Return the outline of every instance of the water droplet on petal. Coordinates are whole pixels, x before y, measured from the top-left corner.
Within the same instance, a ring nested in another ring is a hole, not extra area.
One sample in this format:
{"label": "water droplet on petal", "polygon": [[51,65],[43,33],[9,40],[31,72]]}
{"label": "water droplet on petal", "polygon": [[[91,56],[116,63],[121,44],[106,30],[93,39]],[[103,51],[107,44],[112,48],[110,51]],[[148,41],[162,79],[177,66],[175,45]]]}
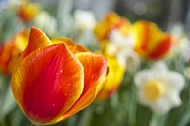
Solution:
{"label": "water droplet on petal", "polygon": [[61,68],[60,73],[63,73],[63,70]]}

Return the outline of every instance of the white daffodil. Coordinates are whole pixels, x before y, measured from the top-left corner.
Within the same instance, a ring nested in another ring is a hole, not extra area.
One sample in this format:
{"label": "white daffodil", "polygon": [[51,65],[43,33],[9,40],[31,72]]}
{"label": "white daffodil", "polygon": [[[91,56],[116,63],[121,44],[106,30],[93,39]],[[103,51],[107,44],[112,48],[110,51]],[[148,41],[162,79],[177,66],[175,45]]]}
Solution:
{"label": "white daffodil", "polygon": [[132,73],[136,71],[140,63],[140,58],[138,54],[133,50],[132,49],[126,50],[123,49],[119,51],[117,55],[117,57],[118,61],[122,64],[125,64],[127,68],[126,67],[127,71],[128,71]]}
{"label": "white daffodil", "polygon": [[136,85],[139,90],[139,102],[143,105],[150,107],[152,111],[158,114],[164,114],[168,112],[171,108],[176,107],[181,105],[180,93],[184,86],[185,81],[183,76],[180,73],[173,71],[168,70],[166,64],[163,62],[161,61],[157,63],[150,69],[146,69],[137,73],[135,76],[134,80]]}
{"label": "white daffodil", "polygon": [[82,10],[79,9],[75,10],[75,11],[73,15],[74,17],[75,27],[80,30],[92,30],[94,27],[96,23],[96,19],[94,13],[92,11],[88,10]]}
{"label": "white daffodil", "polygon": [[132,72],[136,69],[140,62],[140,60],[139,56],[134,50],[134,42],[132,36],[128,35],[127,36],[123,35],[116,29],[111,31],[109,37],[109,42],[106,49],[106,53],[109,55],[116,56],[119,62],[123,64],[126,64],[127,68],[128,71]]}
{"label": "white daffodil", "polygon": [[134,45],[134,41],[130,35],[125,35],[121,34],[121,32],[117,29],[115,29],[111,31],[109,36],[109,40],[110,42],[115,44],[120,47],[124,47],[122,48],[128,47],[132,49]]}

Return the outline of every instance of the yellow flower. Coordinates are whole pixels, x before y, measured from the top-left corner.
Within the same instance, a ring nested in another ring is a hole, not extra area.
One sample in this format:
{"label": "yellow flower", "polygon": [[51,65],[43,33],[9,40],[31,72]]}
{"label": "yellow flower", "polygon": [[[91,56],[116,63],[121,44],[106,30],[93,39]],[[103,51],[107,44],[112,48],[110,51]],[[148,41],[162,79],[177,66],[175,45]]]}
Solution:
{"label": "yellow flower", "polygon": [[98,95],[97,98],[97,100],[105,100],[111,97],[112,94],[116,91],[117,91],[123,79],[125,71],[125,66],[119,62],[118,62],[117,58],[108,56],[106,56],[108,62],[109,70],[107,77],[104,83],[104,85],[102,89]]}
{"label": "yellow flower", "polygon": [[37,3],[32,3],[24,2],[20,7],[18,11],[18,15],[22,21],[27,22],[29,22],[34,19],[34,18],[38,13],[40,9],[40,5]]}
{"label": "yellow flower", "polygon": [[95,29],[94,27],[94,32],[99,41],[102,42],[108,39],[109,37],[110,32],[113,30],[117,29],[121,34],[126,35],[127,35],[129,31],[130,23],[128,19],[124,17],[120,17],[120,16],[113,12],[110,12],[105,15],[100,23],[96,24]]}

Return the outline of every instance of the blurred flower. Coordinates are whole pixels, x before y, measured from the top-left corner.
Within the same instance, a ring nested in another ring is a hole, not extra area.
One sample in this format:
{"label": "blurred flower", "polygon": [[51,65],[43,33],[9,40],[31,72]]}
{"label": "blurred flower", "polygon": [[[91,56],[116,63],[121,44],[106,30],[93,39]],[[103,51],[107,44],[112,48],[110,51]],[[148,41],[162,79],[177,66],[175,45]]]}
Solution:
{"label": "blurred flower", "polygon": [[134,50],[130,49],[127,50],[127,47],[126,50],[124,48],[118,52],[117,57],[118,61],[122,64],[125,64],[126,68],[127,71],[131,73],[137,72],[136,71],[140,64],[140,58],[139,56]]}
{"label": "blurred flower", "polygon": [[56,32],[57,22],[55,18],[47,13],[47,12],[44,11],[39,13],[35,16],[34,21],[34,25],[42,30],[46,32],[46,34],[47,34],[51,36],[53,36]]}
{"label": "blurred flower", "polygon": [[97,54],[87,51],[83,46],[77,45],[71,40],[67,38],[56,38],[49,40],[47,36],[41,31],[34,27],[30,30],[28,45],[24,51],[21,55],[16,65],[12,75],[11,81],[11,85],[13,93],[18,104],[23,112],[31,122],[35,125],[44,125],[53,124],[61,121],[71,116],[79,111],[83,109],[92,103],[101,89],[106,76],[107,70],[107,62],[105,58],[101,55]]}
{"label": "blurred flower", "polygon": [[162,59],[168,52],[169,51],[172,44],[172,42],[171,35],[163,32],[164,31],[161,31],[155,23],[146,21],[144,20],[140,20],[136,22],[135,22],[133,27],[134,27],[133,31],[134,29],[135,47],[135,51],[141,56],[146,59],[155,60]]}
{"label": "blurred flower", "polygon": [[[94,13],[92,11],[88,10],[86,10],[76,9],[73,13],[73,24],[71,24],[71,25],[73,32],[72,32],[74,40],[77,42],[86,46],[90,49],[92,50],[96,50],[94,49],[97,48],[97,44],[98,44],[94,35],[93,29],[94,29],[96,23],[96,19]],[[70,27],[69,29],[71,29]]]}
{"label": "blurred flower", "polygon": [[24,2],[20,5],[18,12],[18,15],[21,20],[22,18],[22,21],[27,22],[29,22],[34,19],[35,16],[39,13],[40,9],[40,5],[38,3],[34,3]]}
{"label": "blurred flower", "polygon": [[179,56],[185,60],[183,61],[187,61],[186,62],[190,59],[190,42],[188,37],[186,33],[185,33],[183,28],[182,25],[178,24],[175,24],[170,30],[170,32],[173,38],[173,44],[171,48],[170,54],[171,58],[177,56]]}
{"label": "blurred flower", "polygon": [[119,87],[123,79],[125,71],[125,67],[124,65],[119,63],[115,57],[106,56],[108,57],[106,57],[107,59],[109,68],[109,72],[107,77],[104,83],[104,85],[102,89],[98,95],[97,98],[97,100],[105,100],[111,97],[111,96]]}
{"label": "blurred flower", "polygon": [[185,82],[184,77],[179,73],[175,71],[171,71],[166,68],[166,64],[165,63],[160,61],[161,62],[156,63],[150,70],[146,69],[141,71],[136,74],[134,80],[136,85],[139,90],[139,102],[144,105],[147,106],[149,106],[152,110],[154,112],[158,114],[164,114],[168,112],[171,108],[176,107],[181,105],[180,94],[180,93],[184,86]]}
{"label": "blurred flower", "polygon": [[97,24],[96,25],[94,29],[94,32],[100,42],[102,42],[108,39],[111,32],[113,30],[117,29],[120,33],[124,35],[128,35],[130,27],[130,22],[127,18],[123,17],[121,17],[115,13],[113,12],[109,12],[111,13],[107,13],[103,18],[102,21]]}
{"label": "blurred flower", "polygon": [[139,64],[140,63],[140,59],[138,55],[134,50],[134,41],[133,37],[131,33],[131,26],[130,21],[126,18],[118,15],[115,13],[111,12],[105,15],[105,16],[100,23],[95,26],[95,31],[94,29],[95,34],[101,43],[102,52],[107,55],[115,57],[117,57],[118,62],[121,64],[129,66],[129,68],[128,70],[132,72]]}
{"label": "blurred flower", "polygon": [[138,54],[134,51],[134,41],[131,35],[129,34],[126,36],[122,35],[116,28],[116,30],[112,30],[109,37],[108,42],[106,44],[104,53],[106,53],[108,55],[117,57],[117,59],[121,64],[125,64],[127,66],[127,70],[131,72],[133,72],[137,67],[140,63],[140,58]]}
{"label": "blurred flower", "polygon": [[2,73],[6,75],[10,75],[11,74],[16,63],[20,55],[24,49],[26,47],[29,33],[29,31],[25,29],[26,30],[24,30],[17,34],[12,38],[8,41],[3,43],[3,44],[0,45],[0,73]]}
{"label": "blurred flower", "polygon": [[77,10],[74,11],[74,21],[76,22],[74,22],[76,29],[81,30],[86,30],[84,29],[88,30],[92,30],[94,27],[96,23],[96,19],[94,13],[91,11],[77,9]]}
{"label": "blurred flower", "polygon": [[131,36],[125,36],[120,33],[118,29],[113,30],[111,31],[107,41],[108,41],[106,46],[105,49],[106,47],[105,51],[106,53],[113,56],[117,55],[117,53],[121,50],[125,49],[126,50],[133,50],[134,43],[133,45],[133,42],[135,41],[133,41]]}

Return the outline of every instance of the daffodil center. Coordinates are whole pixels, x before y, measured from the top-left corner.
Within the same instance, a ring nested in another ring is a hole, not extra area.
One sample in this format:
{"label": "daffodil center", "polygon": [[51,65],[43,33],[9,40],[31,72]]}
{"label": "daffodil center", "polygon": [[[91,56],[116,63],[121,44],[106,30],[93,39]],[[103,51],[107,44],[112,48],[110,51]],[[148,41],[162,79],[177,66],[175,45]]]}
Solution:
{"label": "daffodil center", "polygon": [[161,97],[164,93],[164,86],[162,82],[156,80],[152,80],[152,81],[147,82],[144,87],[143,91],[144,91],[145,96],[147,99],[148,100],[152,102],[156,100]]}

